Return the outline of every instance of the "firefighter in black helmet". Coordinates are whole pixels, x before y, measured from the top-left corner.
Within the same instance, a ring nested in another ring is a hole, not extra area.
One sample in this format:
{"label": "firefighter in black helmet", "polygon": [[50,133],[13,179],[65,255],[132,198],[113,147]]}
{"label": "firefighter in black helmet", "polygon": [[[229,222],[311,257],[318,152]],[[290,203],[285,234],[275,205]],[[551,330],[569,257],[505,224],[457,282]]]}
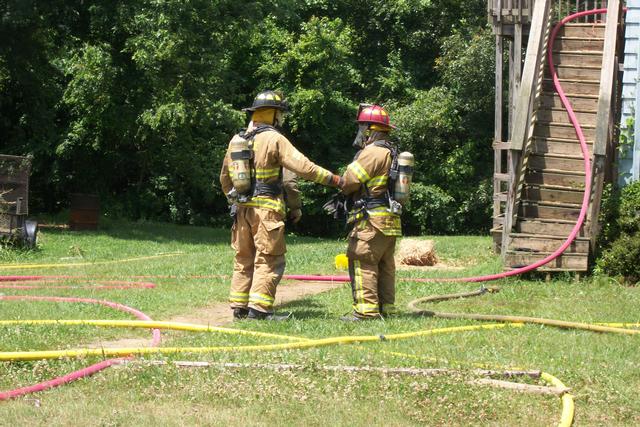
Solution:
{"label": "firefighter in black helmet", "polygon": [[[301,217],[301,203],[295,180],[295,175],[327,186],[340,187],[341,177],[334,174],[310,161],[291,144],[278,130],[284,122],[284,114],[289,109],[281,93],[269,90],[258,93],[251,107],[243,109],[253,114],[247,129],[234,136],[225,157],[220,176],[222,188],[232,204],[235,212],[232,234],[232,247],[236,250],[230,296],[230,303],[235,318],[274,319],[273,310],[277,286],[284,272],[285,258],[284,220],[287,216],[295,222]],[[240,169],[245,179],[249,177],[251,183],[242,193],[236,190],[241,180]],[[288,198],[285,206],[285,192]]]}

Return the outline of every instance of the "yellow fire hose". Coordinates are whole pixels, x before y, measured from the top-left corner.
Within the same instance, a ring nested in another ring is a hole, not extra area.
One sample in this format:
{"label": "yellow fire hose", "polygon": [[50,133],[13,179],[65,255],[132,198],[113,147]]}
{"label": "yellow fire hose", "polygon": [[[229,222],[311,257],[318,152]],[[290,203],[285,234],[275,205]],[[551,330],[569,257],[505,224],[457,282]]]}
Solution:
{"label": "yellow fire hose", "polygon": [[0,321],[0,326],[23,325],[37,325],[94,326],[104,327],[158,329],[186,331],[193,332],[215,332],[233,335],[241,335],[297,341],[306,340],[306,339],[293,336],[268,333],[256,331],[236,329],[188,323],[160,321],[124,320],[102,320],[80,319],[65,319],[59,320],[46,319],[42,320],[4,320]]}
{"label": "yellow fire hose", "polygon": [[[238,352],[250,352],[301,349],[320,347],[341,344],[376,342],[407,339],[416,337],[467,331],[498,329],[508,327],[522,327],[519,323],[509,324],[502,323],[498,324],[472,325],[424,330],[412,332],[387,335],[346,336],[317,339],[301,339],[297,342],[278,344],[270,344],[239,346],[187,347],[144,347],[122,348],[104,348],[100,349],[88,348],[46,351],[0,352],[0,361],[16,361],[87,357],[89,356],[118,357],[132,355],[161,354],[195,353]],[[198,332],[206,332],[208,327],[181,323],[167,322],[141,321],[69,320],[71,321],[54,321],[54,323],[63,324],[67,322],[74,325],[82,325],[99,324],[103,326],[161,329],[194,330]],[[219,332],[233,334],[244,334],[248,331],[220,328],[220,330],[211,329],[210,332]],[[40,321],[16,321],[9,324],[18,324],[22,323],[33,324]],[[276,336],[281,339],[285,336]]]}
{"label": "yellow fire hose", "polygon": [[[476,291],[462,293],[431,296],[415,299],[408,304],[409,310],[415,314],[431,317],[451,319],[462,319],[484,321],[537,324],[556,327],[560,328],[584,330],[595,332],[612,333],[631,335],[640,335],[640,330],[628,329],[620,327],[609,326],[612,325],[622,325],[619,323],[610,324],[602,323],[594,324],[590,323],[574,322],[523,316],[501,315],[491,315],[472,313],[461,313],[439,312],[428,310],[424,310],[417,307],[418,305],[429,302],[438,302],[453,299],[482,295],[488,292],[498,292],[500,288],[483,288]],[[634,325],[632,324],[623,324],[626,325]]]}
{"label": "yellow fire hose", "polygon": [[54,268],[59,268],[74,267],[94,265],[104,265],[117,263],[132,262],[143,260],[145,260],[183,255],[183,252],[174,252],[170,253],[166,253],[154,255],[122,259],[106,261],[87,262],[69,263],[60,263],[38,264],[4,264],[0,265],[0,270],[27,269]]}
{"label": "yellow fire hose", "polygon": [[[181,330],[182,331],[219,333],[286,340],[294,342],[278,344],[269,344],[237,346],[181,347],[91,348],[45,351],[0,352],[0,361],[17,361],[89,357],[87,356],[114,357],[134,355],[190,353],[249,352],[306,349],[341,344],[349,344],[398,340],[458,332],[499,329],[509,327],[522,327],[524,323],[541,324],[556,327],[607,333],[617,333],[629,335],[640,335],[640,330],[627,329],[623,327],[638,327],[638,323],[582,323],[529,317],[435,312],[418,309],[417,305],[426,302],[436,302],[450,299],[482,295],[488,292],[498,292],[495,288],[487,289],[483,288],[477,291],[420,298],[409,303],[410,310],[417,314],[452,319],[494,320],[500,323],[439,328],[385,335],[345,336],[314,339],[285,335],[177,322],[122,320],[0,320],[0,326],[19,325],[51,325],[116,327]],[[573,423],[574,409],[573,396],[568,392],[561,395],[563,408],[559,426],[569,426]],[[547,373],[541,373],[541,379],[549,384],[562,389],[567,388],[559,379]],[[414,356],[393,352],[400,356]]]}

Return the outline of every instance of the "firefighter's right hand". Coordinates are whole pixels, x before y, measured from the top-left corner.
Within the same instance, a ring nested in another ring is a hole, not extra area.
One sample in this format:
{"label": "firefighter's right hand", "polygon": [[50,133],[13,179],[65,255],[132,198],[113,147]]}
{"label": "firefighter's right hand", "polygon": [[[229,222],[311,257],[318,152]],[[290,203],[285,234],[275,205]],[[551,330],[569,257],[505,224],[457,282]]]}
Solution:
{"label": "firefighter's right hand", "polygon": [[301,209],[295,209],[291,211],[290,210],[288,217],[292,224],[297,224],[300,220],[302,217],[302,213]]}

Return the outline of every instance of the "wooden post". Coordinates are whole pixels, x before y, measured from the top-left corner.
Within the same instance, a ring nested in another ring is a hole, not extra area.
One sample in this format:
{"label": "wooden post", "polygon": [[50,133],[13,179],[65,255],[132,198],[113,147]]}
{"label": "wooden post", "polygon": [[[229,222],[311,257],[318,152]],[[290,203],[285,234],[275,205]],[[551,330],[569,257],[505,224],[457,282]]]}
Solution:
{"label": "wooden post", "polygon": [[[503,91],[502,87],[503,81],[503,39],[501,29],[501,23],[496,29],[496,43],[495,60],[496,64],[495,75],[495,108],[494,131],[494,139],[495,143],[501,143],[503,139]],[[501,213],[501,203],[499,199],[499,195],[501,191],[501,180],[496,177],[496,174],[502,174],[502,150],[499,148],[494,148],[494,153],[493,206],[494,227],[497,225],[496,222]],[[493,250],[497,250],[496,246]]]}
{"label": "wooden post", "polygon": [[592,170],[591,204],[587,217],[587,224],[586,228],[592,244],[590,250],[595,250],[595,243],[599,229],[598,215],[600,210],[601,200],[604,183],[608,146],[613,136],[613,120],[616,115],[612,110],[614,98],[614,85],[618,71],[617,46],[619,39],[618,27],[622,10],[620,0],[610,0],[607,9],[607,20],[605,28],[605,36],[596,121],[596,132],[594,146]]}
{"label": "wooden post", "polygon": [[505,256],[509,245],[509,235],[512,229],[514,216],[516,212],[517,193],[522,152],[523,148],[531,130],[530,122],[531,108],[535,95],[540,66],[543,60],[542,55],[549,16],[551,0],[538,0],[533,14],[521,84],[518,93],[518,99],[513,117],[511,147],[508,154],[509,174],[509,187],[503,225],[502,244],[502,255]]}
{"label": "wooden post", "polygon": [[611,0],[608,7],[603,56],[601,72],[600,85],[596,125],[596,135],[594,147],[594,155],[605,155],[610,130],[611,104],[612,99],[614,74],[617,73],[616,48],[618,37],[618,28],[620,16],[620,0]]}

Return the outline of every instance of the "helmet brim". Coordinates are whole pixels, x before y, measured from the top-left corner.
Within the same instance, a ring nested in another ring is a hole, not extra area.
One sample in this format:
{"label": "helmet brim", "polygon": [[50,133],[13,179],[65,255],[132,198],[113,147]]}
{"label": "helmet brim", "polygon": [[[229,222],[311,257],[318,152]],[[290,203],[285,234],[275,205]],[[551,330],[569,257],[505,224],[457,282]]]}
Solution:
{"label": "helmet brim", "polygon": [[391,130],[396,130],[397,128],[397,126],[393,124],[383,124],[375,122],[355,120],[355,123],[360,124],[369,124],[367,125],[373,124],[381,126],[385,126],[389,128]]}
{"label": "helmet brim", "polygon": [[289,112],[289,108],[284,106],[260,106],[258,107],[250,107],[242,108],[241,111],[246,112],[254,112],[259,109],[268,108],[280,110],[285,112]]}

